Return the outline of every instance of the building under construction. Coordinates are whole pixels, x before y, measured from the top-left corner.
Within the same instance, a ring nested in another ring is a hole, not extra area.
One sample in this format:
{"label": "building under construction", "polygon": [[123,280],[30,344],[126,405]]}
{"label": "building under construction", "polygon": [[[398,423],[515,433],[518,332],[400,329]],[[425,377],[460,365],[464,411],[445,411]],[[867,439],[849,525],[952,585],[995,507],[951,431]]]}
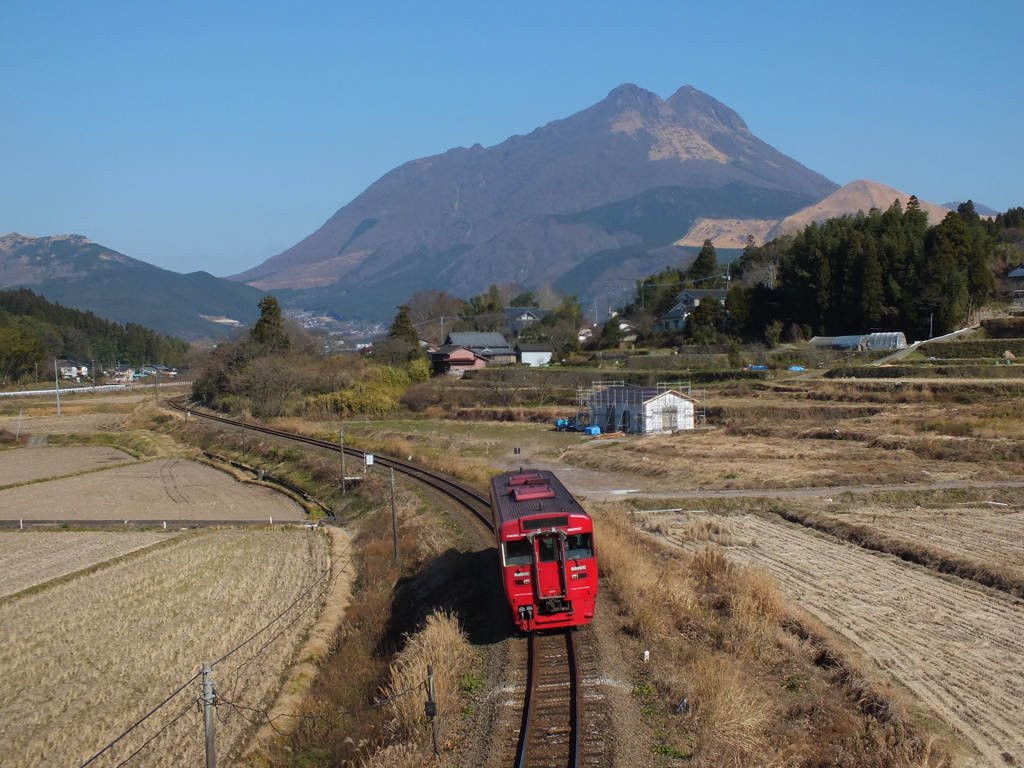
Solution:
{"label": "building under construction", "polygon": [[580,390],[579,395],[581,410],[586,409],[589,413],[590,424],[600,427],[603,432],[621,432],[633,434],[661,434],[690,429],[703,425],[705,420],[704,392],[692,390],[689,382],[663,382],[651,387],[627,386],[621,381],[595,382],[589,390]]}

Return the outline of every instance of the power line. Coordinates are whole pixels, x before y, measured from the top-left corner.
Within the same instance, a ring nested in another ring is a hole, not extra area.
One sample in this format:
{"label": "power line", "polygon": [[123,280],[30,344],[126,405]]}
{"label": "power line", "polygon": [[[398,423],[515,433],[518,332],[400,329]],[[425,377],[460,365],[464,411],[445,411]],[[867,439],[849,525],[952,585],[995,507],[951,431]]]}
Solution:
{"label": "power line", "polygon": [[126,758],[115,766],[115,768],[121,768],[136,756],[152,742],[186,714],[190,711],[198,699],[195,699],[187,704],[185,708],[175,717],[167,723],[137,749]]}
{"label": "power line", "polygon": [[[247,706],[219,697],[217,703],[227,705],[233,709],[244,719],[251,724],[256,725],[265,722],[273,727],[275,721],[285,718],[296,720],[315,721],[321,720],[335,721],[343,717],[359,714],[380,708],[426,686],[426,681],[422,681],[391,696],[378,700],[373,704],[358,708],[325,713],[303,714],[278,713],[272,714],[265,710]],[[251,719],[244,713],[251,713],[259,715],[261,719]]]}
{"label": "power line", "polygon": [[[266,625],[212,664],[211,667],[222,662],[260,635],[303,600],[325,577],[331,573],[337,563],[348,551],[352,546],[351,541],[340,554],[334,557],[318,578],[292,603]],[[127,736],[158,711],[165,706],[202,675],[200,671],[180,686],[166,698],[79,767],[86,768]],[[183,716],[192,707],[192,701],[185,710],[165,725],[119,765],[123,765],[130,760],[154,739]],[[290,623],[276,635],[266,642],[256,654],[244,663],[247,664],[255,658],[278,637],[298,620],[312,605],[312,602]]]}
{"label": "power line", "polygon": [[212,662],[211,667],[218,665],[264,632],[272,625],[292,609],[310,593],[314,587],[329,575],[332,571],[334,565],[348,550],[351,546],[351,542],[343,552],[336,556],[316,580],[295,600],[279,614],[259,630],[234,648],[226,653],[216,661]]}
{"label": "power line", "polygon": [[200,677],[201,673],[197,673],[173,692],[163,701],[155,707],[102,749],[86,761],[80,768],[85,768],[114,746],[151,716],[168,703],[188,686]]}

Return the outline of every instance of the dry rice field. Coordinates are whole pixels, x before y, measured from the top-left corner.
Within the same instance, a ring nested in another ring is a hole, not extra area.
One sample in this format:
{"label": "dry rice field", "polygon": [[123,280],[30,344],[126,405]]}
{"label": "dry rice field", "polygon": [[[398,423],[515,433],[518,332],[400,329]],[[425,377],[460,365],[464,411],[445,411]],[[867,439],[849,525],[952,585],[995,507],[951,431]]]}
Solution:
{"label": "dry rice field", "polygon": [[0,576],[0,597],[8,596],[29,588],[172,538],[177,533],[133,532],[61,532],[11,532],[0,534],[0,562],[4,563]]}
{"label": "dry rice field", "polygon": [[722,547],[730,559],[772,573],[786,596],[868,654],[878,666],[911,691],[920,702],[946,722],[980,754],[977,765],[992,766],[1021,763],[1024,757],[1024,606],[1019,601],[955,578],[941,578],[929,570],[836,540],[801,527],[752,515],[714,516],[685,514],[657,516],[646,524],[671,543],[695,551],[706,546]]}
{"label": "dry rice field", "polygon": [[134,461],[133,457],[115,448],[99,446],[56,446],[52,447],[14,450],[4,451],[0,456],[0,487],[38,480],[48,477],[66,476],[81,472],[109,467]]}
{"label": "dry rice field", "polygon": [[[249,483],[241,483],[229,475],[205,465],[179,458],[171,458],[131,463],[72,477],[67,477],[0,490],[0,519],[89,521],[94,520],[200,520],[223,521],[300,521],[306,516],[300,505],[274,490]],[[21,454],[35,458],[38,473],[44,478],[60,475],[64,449],[46,447],[4,452],[4,459]]]}
{"label": "dry rice field", "polygon": [[912,544],[925,544],[929,550],[940,552],[948,556],[962,557],[1003,571],[1020,580],[1024,580],[1024,515],[1018,494],[996,493],[992,495],[1009,501],[979,501],[950,504],[935,504],[899,506],[884,504],[846,502],[826,507],[825,516],[846,523],[871,528],[893,539],[899,539]]}
{"label": "dry rice field", "polygon": [[[0,604],[0,750],[0,764],[7,766],[81,765],[199,672],[203,661],[217,661],[296,602],[295,607],[253,640],[214,666],[214,678],[222,704],[217,709],[217,748],[219,765],[233,765],[254,729],[233,704],[260,709],[271,705],[296,649],[317,617],[323,596],[320,586],[301,597],[329,565],[330,544],[322,532],[300,529],[248,531],[232,530],[212,531],[181,537],[174,543]],[[203,765],[203,719],[195,705],[200,681],[192,680],[170,702],[91,765],[114,767],[140,749],[130,766]]]}

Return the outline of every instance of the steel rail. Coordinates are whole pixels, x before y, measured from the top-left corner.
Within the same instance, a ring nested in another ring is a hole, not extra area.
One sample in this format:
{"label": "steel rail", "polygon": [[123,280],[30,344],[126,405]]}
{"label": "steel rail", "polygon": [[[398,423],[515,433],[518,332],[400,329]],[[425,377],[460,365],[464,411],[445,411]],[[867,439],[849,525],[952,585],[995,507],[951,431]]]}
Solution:
{"label": "steel rail", "polygon": [[[435,489],[454,500],[477,516],[488,528],[493,530],[489,499],[445,476],[419,466],[411,462],[375,454],[375,463],[393,469]],[[581,720],[579,666],[575,643],[575,634],[570,628],[562,632],[566,645],[569,708],[567,725],[569,730],[567,764],[568,768],[579,768]],[[516,768],[529,768],[532,736],[535,732],[539,680],[538,633],[531,633],[529,639],[529,665],[521,731],[516,756]],[[215,422],[301,443],[336,452],[342,452],[364,461],[366,452],[317,438],[284,431],[187,408],[185,395],[168,401],[169,407]]]}
{"label": "steel rail", "polygon": [[[533,764],[534,756],[533,752],[538,730],[538,692],[540,683],[538,646],[540,642],[538,632],[530,633],[528,648],[528,675],[519,742],[516,753],[515,768],[529,768]],[[566,643],[566,654],[568,681],[568,745],[567,764],[568,768],[578,768],[580,751],[581,712],[580,703],[580,677],[575,642],[575,632],[571,629],[566,629],[561,633]],[[550,755],[540,757],[539,764],[549,765]]]}
{"label": "steel rail", "polygon": [[[410,462],[374,453],[374,463],[387,468],[391,468],[433,488],[457,502],[471,512],[488,527],[492,528],[489,499],[452,479]],[[182,396],[166,401],[173,409],[226,425],[289,440],[340,453],[343,449],[339,444],[322,439],[271,428],[189,408],[185,405],[186,397]],[[366,452],[345,446],[344,453],[365,462]]]}

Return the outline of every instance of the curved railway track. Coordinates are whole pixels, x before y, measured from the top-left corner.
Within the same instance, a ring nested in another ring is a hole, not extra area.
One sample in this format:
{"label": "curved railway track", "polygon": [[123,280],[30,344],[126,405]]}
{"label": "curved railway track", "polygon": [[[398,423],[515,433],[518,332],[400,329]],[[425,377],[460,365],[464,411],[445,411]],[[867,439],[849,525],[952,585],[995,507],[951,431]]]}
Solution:
{"label": "curved railway track", "polygon": [[[532,633],[529,638],[528,677],[516,757],[515,768],[546,768],[550,766],[578,768],[582,695],[574,631],[567,630],[550,634]],[[444,494],[474,514],[488,529],[492,529],[490,500],[452,479],[410,462],[374,454],[374,464],[395,470]],[[363,461],[365,452],[329,441],[240,421],[187,407],[186,396],[167,401],[169,406],[179,411],[235,428],[239,428],[336,452],[342,452]]]}
{"label": "curved railway track", "polygon": [[[453,479],[406,461],[374,454],[374,464],[393,469],[434,489],[455,501],[472,513],[490,529],[491,523],[490,500],[475,491],[460,484]],[[329,441],[300,434],[274,429],[249,422],[243,422],[203,411],[189,409],[186,402],[187,397],[183,396],[167,401],[168,405],[176,410],[229,426],[305,444],[338,453],[344,450],[345,455],[355,457],[361,464],[365,459],[365,452]]]}

